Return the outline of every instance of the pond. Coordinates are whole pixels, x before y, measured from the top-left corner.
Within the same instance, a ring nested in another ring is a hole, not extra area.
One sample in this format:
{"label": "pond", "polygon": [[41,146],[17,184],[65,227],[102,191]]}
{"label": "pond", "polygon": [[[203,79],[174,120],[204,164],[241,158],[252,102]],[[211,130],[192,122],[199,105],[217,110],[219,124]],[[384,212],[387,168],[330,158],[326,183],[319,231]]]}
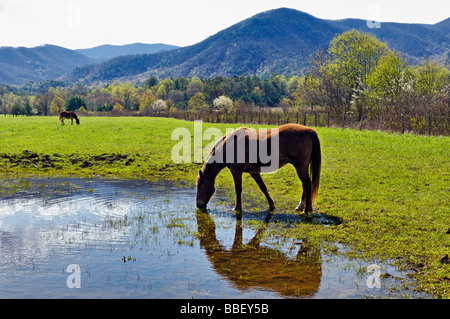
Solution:
{"label": "pond", "polygon": [[[0,199],[0,298],[231,298],[382,298],[427,297],[410,290],[409,276],[387,263],[377,263],[378,270],[366,271],[373,264],[360,260],[349,260],[340,255],[309,248],[311,243],[280,237],[275,230],[280,226],[305,222],[298,214],[258,212],[244,212],[240,220],[230,209],[232,201],[218,195],[214,196],[207,213],[195,210],[195,188],[184,187],[167,182],[153,183],[142,181],[75,179],[35,179],[24,182],[26,186]],[[334,227],[335,219],[315,214],[312,219],[326,227]]]}

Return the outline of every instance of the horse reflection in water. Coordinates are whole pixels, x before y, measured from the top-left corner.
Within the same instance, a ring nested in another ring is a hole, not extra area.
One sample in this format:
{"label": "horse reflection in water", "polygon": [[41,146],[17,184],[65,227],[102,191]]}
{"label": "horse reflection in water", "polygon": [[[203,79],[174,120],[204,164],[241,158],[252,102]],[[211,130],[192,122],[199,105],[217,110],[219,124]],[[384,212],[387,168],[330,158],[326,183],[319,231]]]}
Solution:
{"label": "horse reflection in water", "polygon": [[255,235],[247,244],[243,245],[243,235],[242,222],[240,218],[236,218],[236,227],[234,240],[231,250],[226,250],[216,238],[214,221],[208,213],[198,210],[196,214],[200,244],[206,252],[207,256],[216,272],[225,278],[238,288],[242,290],[256,288],[272,290],[284,297],[304,297],[313,296],[319,289],[322,273],[320,258],[320,252],[301,247],[295,259],[289,258],[279,251],[268,247],[261,246],[261,239],[273,215],[270,212]]}

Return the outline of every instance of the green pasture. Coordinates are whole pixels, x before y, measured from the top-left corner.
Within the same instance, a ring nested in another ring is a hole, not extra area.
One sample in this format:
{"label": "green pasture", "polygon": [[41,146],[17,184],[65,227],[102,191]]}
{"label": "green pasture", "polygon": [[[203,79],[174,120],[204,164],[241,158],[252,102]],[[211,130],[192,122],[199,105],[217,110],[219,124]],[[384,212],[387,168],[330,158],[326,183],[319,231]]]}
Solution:
{"label": "green pasture", "polygon": [[[450,261],[444,256],[450,253],[450,138],[395,134],[376,131],[359,131],[335,128],[317,128],[322,148],[322,172],[318,199],[314,211],[338,219],[342,223],[334,226],[319,225],[309,222],[293,224],[278,223],[275,229],[279,235],[303,239],[328,251],[371,261],[388,260],[405,269],[410,269],[417,282],[416,288],[430,293],[439,298],[450,298]],[[0,116],[0,195],[10,194],[23,187],[29,187],[25,177],[96,177],[179,181],[186,185],[194,185],[200,163],[176,164],[171,160],[171,149],[180,141],[171,139],[173,130],[185,126],[193,134],[193,122],[161,118],[129,117],[81,117],[81,126],[60,125],[57,117],[9,117]],[[274,174],[262,175],[270,193],[275,200],[278,212],[297,214],[294,210],[300,198],[300,183],[292,166],[286,166]],[[243,209],[252,212],[268,209],[266,201],[250,176],[244,178]],[[234,196],[231,174],[225,169],[217,178],[216,189],[230,195],[230,210],[233,206]],[[203,128],[216,127],[225,133],[226,129],[241,125],[203,123]],[[204,139],[203,146],[211,143]]]}

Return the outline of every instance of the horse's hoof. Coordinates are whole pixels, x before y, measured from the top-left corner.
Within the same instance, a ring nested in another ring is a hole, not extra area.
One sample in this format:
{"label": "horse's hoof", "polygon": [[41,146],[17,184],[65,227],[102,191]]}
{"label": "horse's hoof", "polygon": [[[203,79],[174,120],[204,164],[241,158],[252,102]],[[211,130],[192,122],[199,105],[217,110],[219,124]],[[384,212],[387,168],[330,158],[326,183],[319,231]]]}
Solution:
{"label": "horse's hoof", "polygon": [[305,207],[305,202],[302,200],[301,200],[297,207],[294,209],[301,211],[303,211]]}
{"label": "horse's hoof", "polygon": [[312,210],[310,211],[305,210],[304,212],[303,212],[306,217],[310,217],[312,212]]}
{"label": "horse's hoof", "polygon": [[206,207],[204,208],[197,208],[197,212],[207,213],[207,211]]}
{"label": "horse's hoof", "polygon": [[241,220],[243,215],[241,210],[239,209],[234,209],[235,215],[238,220]]}

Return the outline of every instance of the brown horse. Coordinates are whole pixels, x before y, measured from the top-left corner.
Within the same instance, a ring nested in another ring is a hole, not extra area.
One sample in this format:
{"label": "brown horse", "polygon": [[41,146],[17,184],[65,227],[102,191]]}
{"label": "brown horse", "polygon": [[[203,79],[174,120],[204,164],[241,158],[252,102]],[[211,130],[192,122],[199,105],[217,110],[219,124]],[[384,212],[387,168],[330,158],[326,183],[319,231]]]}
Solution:
{"label": "brown horse", "polygon": [[241,127],[226,135],[217,141],[199,173],[197,180],[197,196],[196,200],[197,208],[205,209],[215,190],[214,183],[219,172],[227,166],[230,170],[234,180],[236,196],[235,210],[240,212],[242,208],[241,196],[242,192],[242,173],[249,173],[266,196],[271,210],[275,208],[274,202],[270,196],[262,179],[260,173],[275,171],[288,163],[294,166],[302,183],[303,191],[300,203],[295,209],[304,210],[306,214],[312,212],[312,205],[317,196],[320,178],[321,156],[320,143],[315,130],[301,125],[293,124],[287,124],[276,128],[265,131],[264,130],[256,131]]}
{"label": "brown horse", "polygon": [[64,111],[60,113],[59,121],[60,120],[62,125],[64,125],[64,120],[66,119],[70,119],[71,121],[71,125],[73,125],[73,119],[75,119],[77,125],[81,124],[79,119],[75,113],[70,111]]}

